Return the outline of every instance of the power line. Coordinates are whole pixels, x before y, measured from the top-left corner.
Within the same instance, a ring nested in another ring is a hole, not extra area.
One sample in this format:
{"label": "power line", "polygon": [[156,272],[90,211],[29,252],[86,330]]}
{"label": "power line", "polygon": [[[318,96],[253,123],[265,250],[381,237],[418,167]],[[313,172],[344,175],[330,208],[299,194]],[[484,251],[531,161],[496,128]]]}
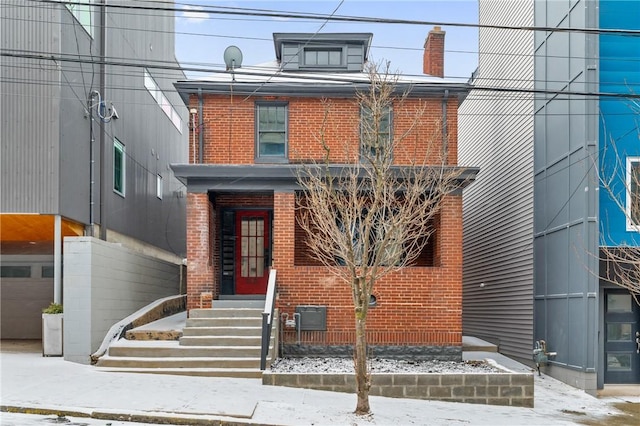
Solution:
{"label": "power line", "polygon": [[[209,38],[207,37],[240,40],[258,41],[268,43],[272,43],[274,39],[262,37],[253,37],[238,35],[211,34],[190,32],[170,31],[166,31],[151,29],[131,28],[109,25],[109,29],[120,30],[125,30],[131,32],[136,32],[183,35],[187,36]],[[532,58],[538,56],[534,53],[526,54],[522,53],[473,50],[444,49],[444,53],[449,53],[475,55],[491,55],[511,57],[523,57]],[[393,46],[371,44],[371,49],[390,50],[399,50],[421,52],[425,49],[421,47]],[[640,58],[632,58],[628,56],[601,56],[593,59],[608,60],[614,60],[626,62],[640,62]],[[576,59],[587,59],[587,57],[574,55],[570,56],[546,54],[545,58]],[[49,23],[54,23],[62,25],[73,26],[73,23],[69,23],[46,21]],[[15,19],[16,20],[28,22],[42,22],[32,19]],[[190,64],[206,64],[208,63],[188,62],[184,62]],[[219,64],[210,64],[218,66]]]}
{"label": "power line", "polygon": [[[200,68],[185,68],[178,65],[174,66],[164,65],[157,65],[153,63],[135,62],[127,62],[109,59],[100,60],[90,59],[76,58],[71,55],[67,56],[46,54],[32,53],[2,49],[0,52],[0,56],[27,59],[79,63],[88,63],[115,66],[159,69],[179,71],[188,71],[226,74],[227,70],[216,70]],[[640,99],[640,94],[593,91],[560,90],[540,89],[518,88],[479,86],[473,86],[469,88],[474,90],[513,93],[524,93],[567,96],[603,97],[629,99]],[[352,79],[344,77],[336,77],[315,75],[311,76],[300,75],[296,75],[296,78],[303,81],[309,79],[315,81],[319,80],[328,83],[340,83],[363,84],[363,80]],[[253,76],[271,77],[273,73],[259,73],[248,73]],[[245,72],[236,70],[236,75],[241,75]]]}
{"label": "power line", "polygon": [[[573,32],[589,34],[603,34],[633,36],[640,36],[640,30],[624,29],[611,29],[576,27],[521,26],[483,24],[399,19],[321,14],[315,13],[291,12],[263,9],[244,8],[236,7],[207,6],[188,4],[182,4],[191,8],[187,12],[194,13],[249,16],[259,16],[277,18],[304,19],[343,22],[356,22],[413,25],[428,26],[441,26],[471,28],[496,29],[531,31],[558,32]],[[120,9],[129,9],[158,11],[185,12],[184,8],[161,6],[148,6],[128,4],[98,4],[78,1],[73,3],[79,5]],[[30,0],[28,1],[39,3],[65,4],[67,2],[60,0]]]}
{"label": "power line", "polygon": [[[449,52],[455,52],[481,55],[485,55],[489,54],[496,55],[519,56],[526,57],[535,57],[535,54],[526,55],[522,54],[499,52],[490,52],[478,51],[477,53],[474,51],[446,51]],[[635,62],[640,61],[640,59],[631,58],[602,57],[593,59],[607,60],[611,60],[615,59],[620,62]],[[423,50],[418,48],[397,47],[391,46],[378,46],[378,48],[391,49],[414,50],[418,51]],[[555,57],[560,58],[583,59],[585,57],[571,56],[558,56],[550,55],[546,57],[554,58]],[[211,63],[213,64],[201,63],[197,63],[185,62],[185,64],[218,66],[219,64]],[[466,80],[469,76],[446,76],[447,78],[464,79]],[[234,36],[230,36],[210,35],[213,36],[234,38]],[[146,31],[148,30],[128,29],[130,31]],[[153,31],[159,33],[169,33],[169,31]],[[253,38],[253,39],[266,41],[268,39],[263,39]],[[407,76],[416,74],[403,74]],[[118,28],[116,27],[110,26],[110,28]],[[22,8],[26,6],[18,6]],[[66,24],[70,26],[74,24]],[[149,16],[153,16],[150,13]]]}

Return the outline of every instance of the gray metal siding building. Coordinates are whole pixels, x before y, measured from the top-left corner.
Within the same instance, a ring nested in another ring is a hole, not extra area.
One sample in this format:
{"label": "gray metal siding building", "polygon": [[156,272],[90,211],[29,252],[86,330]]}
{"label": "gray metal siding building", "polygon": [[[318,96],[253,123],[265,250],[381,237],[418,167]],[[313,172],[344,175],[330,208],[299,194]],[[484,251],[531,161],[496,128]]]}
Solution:
{"label": "gray metal siding building", "polygon": [[[0,5],[0,94],[0,133],[1,143],[0,213],[3,283],[2,304],[29,304],[28,296],[12,299],[3,285],[16,277],[16,267],[32,264],[32,269],[43,263],[55,266],[55,272],[41,288],[40,300],[58,300],[62,293],[57,284],[62,278],[62,237],[87,235],[122,244],[173,263],[180,263],[186,252],[186,190],[175,177],[168,164],[186,162],[188,154],[188,112],[172,83],[185,78],[174,56],[174,12],[111,7],[130,2],[109,1],[106,7],[99,2],[73,3],[26,2],[22,0],[5,0]],[[122,170],[114,165],[114,144],[117,139],[124,147]],[[123,191],[114,191],[114,175],[116,168],[124,174]],[[34,321],[39,321],[41,305],[29,308]],[[157,1],[158,6],[173,5],[173,1]],[[39,334],[28,333],[22,338],[40,338]],[[3,309],[2,322],[11,321]],[[42,280],[40,272],[31,276]]]}
{"label": "gray metal siding building", "polygon": [[[599,34],[576,30],[582,28],[600,28],[603,9],[612,10],[610,2],[586,0],[563,1],[525,0],[510,3],[510,8],[501,7],[500,2],[482,0],[480,4],[480,23],[515,26],[536,26],[550,29],[537,31],[500,30],[480,28],[480,63],[475,82],[476,86],[535,89],[535,95],[473,90],[460,109],[460,164],[479,164],[481,171],[475,183],[464,193],[464,271],[463,332],[499,343],[501,352],[531,361],[534,341],[544,340],[548,351],[556,353],[544,369],[551,376],[594,394],[606,384],[638,383],[640,364],[624,365],[626,359],[635,359],[634,330],[638,330],[639,309],[632,307],[630,293],[598,279],[603,272],[598,259],[601,240],[598,218],[601,213],[599,139],[602,99],[584,93],[599,93],[601,69],[614,67],[609,61],[636,60],[611,40],[615,56],[602,56]],[[615,306],[617,299],[629,302],[623,309]],[[613,332],[624,328],[627,332],[618,336]],[[613,80],[622,85],[624,81],[616,75]]]}
{"label": "gray metal siding building", "polygon": [[[463,331],[465,335],[477,336],[498,344],[501,352],[514,357],[530,359],[533,341],[533,94],[519,91],[533,89],[533,32],[501,29],[481,28],[479,35],[479,66],[474,76],[473,85],[515,89],[511,92],[473,90],[460,107],[459,122],[459,163],[478,165],[481,171],[474,184],[465,190],[463,197],[464,244],[463,289]],[[513,2],[506,8],[501,2],[479,1],[480,20],[481,24],[527,26],[533,25],[533,4],[529,2]]]}

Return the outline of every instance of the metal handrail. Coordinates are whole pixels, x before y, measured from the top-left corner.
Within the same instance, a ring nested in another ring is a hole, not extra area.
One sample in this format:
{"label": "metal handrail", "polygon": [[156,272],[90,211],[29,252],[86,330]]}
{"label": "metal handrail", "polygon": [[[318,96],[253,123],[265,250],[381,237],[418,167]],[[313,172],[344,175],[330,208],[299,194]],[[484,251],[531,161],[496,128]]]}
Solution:
{"label": "metal handrail", "polygon": [[273,323],[275,303],[275,297],[277,288],[276,283],[276,270],[271,268],[269,275],[267,291],[265,302],[265,306],[262,315],[262,336],[261,349],[260,370],[266,370],[266,360],[268,355],[270,343],[272,326]]}

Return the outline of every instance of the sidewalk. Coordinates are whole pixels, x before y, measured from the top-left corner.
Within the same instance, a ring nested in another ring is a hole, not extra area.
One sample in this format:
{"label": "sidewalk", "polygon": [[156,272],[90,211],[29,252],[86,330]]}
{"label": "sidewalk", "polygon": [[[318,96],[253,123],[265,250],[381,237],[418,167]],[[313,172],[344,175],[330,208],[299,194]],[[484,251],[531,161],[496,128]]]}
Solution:
{"label": "sidewalk", "polygon": [[[25,412],[47,414],[60,412],[77,417],[91,417],[104,419],[137,421],[143,424],[163,423],[182,424],[339,425],[389,425],[407,424],[449,425],[453,423],[464,423],[472,425],[549,425],[584,424],[584,420],[593,419],[606,424],[617,412],[611,403],[623,401],[640,402],[640,397],[616,397],[598,399],[549,377],[535,375],[535,408],[503,407],[376,397],[370,397],[373,415],[365,418],[352,415],[356,400],[355,395],[293,388],[262,386],[260,379],[239,379],[103,372],[91,366],[72,363],[56,357],[43,357],[38,343],[32,345],[14,341],[2,341],[0,352],[2,411],[19,408]],[[464,355],[476,359],[491,358],[511,369],[530,369],[497,353],[471,352]]]}

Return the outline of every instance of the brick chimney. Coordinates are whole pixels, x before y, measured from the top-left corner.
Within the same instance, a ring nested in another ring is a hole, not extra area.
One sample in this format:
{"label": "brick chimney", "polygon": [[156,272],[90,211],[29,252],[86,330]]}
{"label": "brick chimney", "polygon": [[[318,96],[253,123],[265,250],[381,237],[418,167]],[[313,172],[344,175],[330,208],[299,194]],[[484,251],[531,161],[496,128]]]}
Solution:
{"label": "brick chimney", "polygon": [[438,77],[444,77],[444,45],[445,31],[441,30],[441,26],[435,26],[429,33],[425,41],[424,47],[423,64],[423,73],[426,74]]}

